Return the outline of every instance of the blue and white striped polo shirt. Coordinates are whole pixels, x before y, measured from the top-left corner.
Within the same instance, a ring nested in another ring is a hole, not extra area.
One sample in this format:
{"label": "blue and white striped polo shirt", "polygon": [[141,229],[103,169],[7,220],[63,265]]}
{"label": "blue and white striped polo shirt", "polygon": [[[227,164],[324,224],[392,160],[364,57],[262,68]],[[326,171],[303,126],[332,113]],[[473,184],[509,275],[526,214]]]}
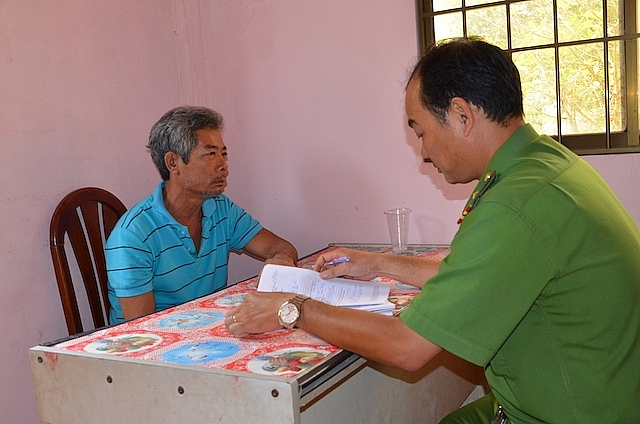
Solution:
{"label": "blue and white striped polo shirt", "polygon": [[122,216],[110,235],[105,246],[108,278],[109,298],[111,305],[108,319],[112,323],[123,322],[123,316],[118,297],[130,297],[154,291],[157,312],[211,293],[226,287],[228,257],[231,249],[240,250],[262,229],[262,225],[223,194],[203,202],[202,235],[199,253],[195,249],[195,245],[189,234],[187,227],[177,222],[165,207],[162,194],[164,182],[160,182],[153,193],[130,209]]}

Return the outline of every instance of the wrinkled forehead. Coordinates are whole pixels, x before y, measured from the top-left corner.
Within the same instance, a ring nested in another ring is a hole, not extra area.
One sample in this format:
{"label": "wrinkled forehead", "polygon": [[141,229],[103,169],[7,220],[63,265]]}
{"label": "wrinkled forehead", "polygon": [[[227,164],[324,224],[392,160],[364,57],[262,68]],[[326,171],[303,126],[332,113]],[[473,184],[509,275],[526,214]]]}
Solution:
{"label": "wrinkled forehead", "polygon": [[219,130],[217,130],[210,128],[205,128],[195,131],[196,137],[198,141],[198,145],[202,148],[209,149],[226,150],[226,146],[223,140],[222,135]]}

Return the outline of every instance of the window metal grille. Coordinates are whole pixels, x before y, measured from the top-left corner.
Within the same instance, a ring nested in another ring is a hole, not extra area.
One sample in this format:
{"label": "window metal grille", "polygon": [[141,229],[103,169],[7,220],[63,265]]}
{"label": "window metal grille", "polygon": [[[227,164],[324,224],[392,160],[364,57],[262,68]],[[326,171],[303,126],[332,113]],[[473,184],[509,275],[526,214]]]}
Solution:
{"label": "window metal grille", "polygon": [[539,132],[548,134],[580,154],[640,152],[638,97],[639,17],[637,12],[639,0],[417,0],[420,46],[423,53],[428,45],[446,38],[476,36],[500,47],[510,54],[521,74],[526,118]]}

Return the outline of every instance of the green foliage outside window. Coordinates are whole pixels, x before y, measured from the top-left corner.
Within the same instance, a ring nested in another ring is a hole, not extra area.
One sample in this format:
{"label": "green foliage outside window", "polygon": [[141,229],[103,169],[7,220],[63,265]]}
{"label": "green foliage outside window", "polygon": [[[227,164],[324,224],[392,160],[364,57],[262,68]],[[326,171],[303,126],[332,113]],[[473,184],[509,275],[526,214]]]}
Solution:
{"label": "green foliage outside window", "polygon": [[521,74],[526,119],[540,131],[553,136],[580,153],[601,153],[605,151],[639,151],[638,110],[638,0],[606,0],[606,8],[602,0],[516,0],[498,1],[476,0],[418,0],[419,24],[423,48],[428,44],[453,37],[477,36],[502,48],[510,53]]}

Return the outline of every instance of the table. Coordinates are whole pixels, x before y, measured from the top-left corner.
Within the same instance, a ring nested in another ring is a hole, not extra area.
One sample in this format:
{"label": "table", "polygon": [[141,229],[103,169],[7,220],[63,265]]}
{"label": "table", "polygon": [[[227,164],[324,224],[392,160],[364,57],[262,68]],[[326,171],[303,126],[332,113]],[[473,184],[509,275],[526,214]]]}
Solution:
{"label": "table", "polygon": [[[461,404],[480,381],[477,367],[444,352],[418,372],[408,373],[370,361],[332,345],[299,329],[283,330],[236,340],[226,329],[223,322],[224,314],[243,299],[246,292],[255,288],[257,282],[255,277],[203,298],[121,324],[33,347],[29,352],[41,422],[54,424],[147,422],[162,423],[190,422],[235,423],[434,423]],[[417,289],[393,280],[387,280],[391,285],[390,300],[396,304],[396,314],[418,293]],[[321,253],[339,246],[395,254],[387,244],[332,245],[300,261],[299,266],[310,267]],[[408,250],[399,254],[442,257],[449,251],[446,245],[410,245]]]}

